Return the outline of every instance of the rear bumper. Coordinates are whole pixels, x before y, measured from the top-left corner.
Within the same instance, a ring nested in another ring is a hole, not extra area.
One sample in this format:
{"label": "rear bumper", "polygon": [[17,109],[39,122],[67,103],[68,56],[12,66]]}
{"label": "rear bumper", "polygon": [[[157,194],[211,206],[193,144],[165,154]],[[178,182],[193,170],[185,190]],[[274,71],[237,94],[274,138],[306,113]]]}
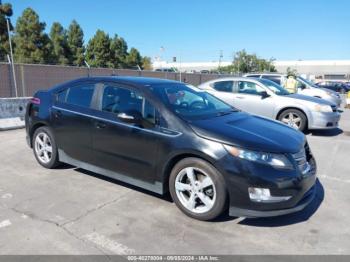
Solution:
{"label": "rear bumper", "polygon": [[338,112],[324,113],[316,112],[312,114],[312,119],[309,119],[309,129],[332,129],[337,128],[339,123],[340,117],[340,113]]}

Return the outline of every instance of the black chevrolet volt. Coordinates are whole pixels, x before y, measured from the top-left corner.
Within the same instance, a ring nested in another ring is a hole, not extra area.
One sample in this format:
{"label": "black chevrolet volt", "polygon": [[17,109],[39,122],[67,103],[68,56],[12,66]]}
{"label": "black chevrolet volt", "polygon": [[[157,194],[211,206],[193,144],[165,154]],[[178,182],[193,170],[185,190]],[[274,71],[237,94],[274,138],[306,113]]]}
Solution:
{"label": "black chevrolet volt", "polygon": [[26,122],[27,141],[40,165],[47,168],[55,168],[62,162],[100,174],[161,194],[169,192],[176,205],[188,216],[202,220],[212,220],[227,210],[231,216],[254,217],[277,216],[299,211],[311,202],[315,194],[316,164],[304,135],[300,132],[278,122],[242,112],[207,93],[185,83],[160,79],[136,77],[92,77],[74,80],[54,87],[46,91],[38,91],[27,105]]}

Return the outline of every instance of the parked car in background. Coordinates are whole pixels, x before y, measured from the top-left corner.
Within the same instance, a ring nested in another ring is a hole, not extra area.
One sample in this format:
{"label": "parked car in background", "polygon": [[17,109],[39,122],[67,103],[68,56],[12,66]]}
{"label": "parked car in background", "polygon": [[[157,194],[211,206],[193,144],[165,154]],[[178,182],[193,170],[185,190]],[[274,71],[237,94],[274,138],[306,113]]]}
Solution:
{"label": "parked car in background", "polygon": [[[297,82],[298,94],[320,98],[324,99],[337,105],[337,107],[340,107],[342,101],[338,93],[330,90],[328,89],[321,88],[315,84],[299,76],[296,77]],[[287,76],[283,74],[273,73],[263,73],[259,74],[257,73],[254,73],[250,74],[246,74],[245,77],[250,77],[266,79],[270,80],[274,82],[283,87],[286,81],[287,77]]]}
{"label": "parked car in background", "polygon": [[304,135],[300,132],[280,123],[241,112],[206,92],[184,83],[160,79],[129,77],[91,77],[68,82],[46,91],[38,91],[27,107],[25,120],[26,124],[27,140],[39,164],[47,168],[53,168],[63,162],[162,194],[169,191],[176,205],[187,215],[200,220],[214,219],[229,208],[229,215],[249,217],[276,216],[299,211],[308,205],[315,196],[316,164]]}
{"label": "parked car in background", "polygon": [[158,68],[153,71],[160,72],[170,72],[175,73],[178,71],[174,68]]}
{"label": "parked car in background", "polygon": [[291,94],[285,89],[274,82],[267,79],[259,78],[231,77],[233,78],[223,78],[214,80],[201,84],[199,88],[207,91],[226,102],[241,110],[258,115],[278,120],[296,129],[303,131],[306,129],[329,129],[336,128],[340,119],[340,115],[335,104],[319,98],[296,94]]}
{"label": "parked car in background", "polygon": [[350,91],[350,87],[345,83],[338,81],[325,81],[317,83],[317,86],[334,91],[339,93],[344,94]]}

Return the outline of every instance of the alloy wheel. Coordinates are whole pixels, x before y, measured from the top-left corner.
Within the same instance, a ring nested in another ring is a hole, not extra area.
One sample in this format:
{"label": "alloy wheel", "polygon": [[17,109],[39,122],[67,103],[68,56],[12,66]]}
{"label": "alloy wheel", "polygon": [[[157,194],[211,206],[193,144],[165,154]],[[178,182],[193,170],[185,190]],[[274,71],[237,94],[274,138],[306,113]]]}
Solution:
{"label": "alloy wheel", "polygon": [[43,132],[39,132],[41,133],[38,133],[35,139],[35,152],[37,156],[37,157],[42,163],[46,164],[50,162],[52,158],[52,152],[53,150],[51,140],[49,136],[45,133]]}
{"label": "alloy wheel", "polygon": [[175,181],[175,191],[178,198],[182,205],[187,209],[192,212],[197,213],[205,213],[211,210],[215,203],[216,197],[216,191],[214,183],[210,176],[202,170],[198,168],[192,167],[188,167],[181,170],[177,175]]}
{"label": "alloy wheel", "polygon": [[301,117],[297,114],[296,113],[290,112],[281,119],[281,121],[291,127],[296,128],[294,129],[299,129],[302,121]]}

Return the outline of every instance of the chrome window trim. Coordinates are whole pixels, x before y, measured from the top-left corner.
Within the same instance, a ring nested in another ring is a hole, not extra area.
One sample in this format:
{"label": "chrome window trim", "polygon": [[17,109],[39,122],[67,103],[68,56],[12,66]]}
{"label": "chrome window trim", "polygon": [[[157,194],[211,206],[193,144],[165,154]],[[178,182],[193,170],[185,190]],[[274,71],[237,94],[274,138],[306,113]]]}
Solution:
{"label": "chrome window trim", "polygon": [[98,120],[108,122],[112,124],[115,124],[131,128],[147,132],[159,135],[170,137],[177,137],[181,135],[183,133],[160,127],[160,129],[165,131],[166,132],[172,132],[175,134],[173,135],[155,131],[138,127],[130,125],[116,121],[111,120],[83,113],[71,110],[56,106],[52,106],[53,110],[54,109],[65,111],[70,113],[77,114],[83,116],[92,118]]}

